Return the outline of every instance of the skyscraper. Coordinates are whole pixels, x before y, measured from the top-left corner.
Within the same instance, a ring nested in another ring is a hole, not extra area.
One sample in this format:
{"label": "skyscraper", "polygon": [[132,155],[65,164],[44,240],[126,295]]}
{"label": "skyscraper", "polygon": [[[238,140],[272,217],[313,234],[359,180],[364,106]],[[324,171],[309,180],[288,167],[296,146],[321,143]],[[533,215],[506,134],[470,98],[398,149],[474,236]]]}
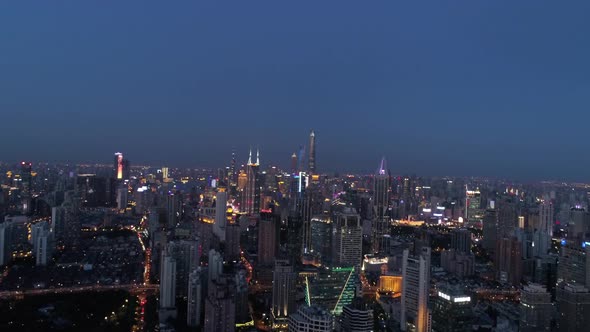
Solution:
{"label": "skyscraper", "polygon": [[258,227],[258,263],[261,265],[273,265],[278,246],[279,226],[279,216],[271,213],[262,213],[261,216]]}
{"label": "skyscraper", "polygon": [[180,221],[182,205],[181,197],[180,193],[170,192],[166,195],[167,224],[168,228],[173,229],[176,225]]}
{"label": "skyscraper", "polygon": [[389,217],[387,212],[389,205],[389,175],[387,174],[385,157],[381,161],[379,168],[374,176],[373,187],[373,240],[372,238],[373,246],[373,251],[376,252],[384,248],[385,235],[389,235]]}
{"label": "skyscraper", "polygon": [[309,141],[309,161],[308,159],[309,164],[308,166],[310,174],[316,174],[316,153],[315,138],[315,134],[313,130],[310,132]]}
{"label": "skyscraper", "polygon": [[213,226],[214,233],[221,242],[225,242],[226,229],[227,217],[227,192],[221,191],[216,193],[215,210],[215,222]]}
{"label": "skyscraper", "polygon": [[295,309],[295,283],[296,275],[293,270],[293,267],[287,259],[277,259],[275,262],[275,267],[273,273],[273,279],[272,302],[271,312],[273,323],[273,331],[287,331],[287,318]]}
{"label": "skyscraper", "polygon": [[178,240],[170,241],[167,245],[167,249],[168,255],[174,259],[176,266],[176,295],[180,297],[188,296],[188,281],[190,273],[199,266],[199,260],[200,260],[198,248],[198,239],[184,239],[182,240]]}
{"label": "skyscraper", "polygon": [[568,332],[586,331],[590,325],[590,293],[587,287],[577,284],[572,284],[562,283],[556,287],[556,300],[559,313],[558,325],[559,331]]}
{"label": "skyscraper", "polygon": [[422,247],[416,256],[411,256],[408,249],[404,250],[403,254],[402,271],[403,280],[402,287],[401,313],[400,330],[405,331],[427,332],[430,330],[429,323],[429,312],[428,308],[430,284],[430,263],[431,249],[428,247]]}
{"label": "skyscraper", "polygon": [[227,276],[221,276],[216,280],[210,281],[208,287],[208,294],[205,305],[205,318],[203,331],[212,332],[231,332],[235,331],[235,323],[236,319],[235,312],[235,287]]}
{"label": "skyscraper", "polygon": [[187,311],[187,326],[192,327],[196,327],[201,326],[201,318],[204,311],[203,307],[204,299],[204,286],[207,281],[206,271],[200,267],[191,272],[189,276]]}
{"label": "skyscraper", "polygon": [[243,198],[241,208],[242,212],[249,214],[255,214],[260,213],[260,203],[261,185],[259,177],[259,168],[260,162],[259,157],[259,153],[257,150],[256,162],[252,162],[252,154],[250,150],[248,162],[246,166],[246,173],[247,179],[245,187],[243,191]]}
{"label": "skyscraper", "polygon": [[337,266],[353,266],[360,271],[362,259],[362,227],[359,215],[354,208],[347,207],[343,209],[343,211],[334,213],[333,220],[333,225],[332,240],[333,250],[332,255],[334,262]]}
{"label": "skyscraper", "polygon": [[466,229],[454,229],[451,233],[451,248],[456,250],[457,252],[466,253],[471,253],[471,232]]}
{"label": "skyscraper", "polygon": [[125,177],[123,177],[124,165],[124,161],[123,154],[119,152],[116,152],[114,156],[114,161],[113,172],[114,176],[117,180],[121,180]]}
{"label": "skyscraper", "polygon": [[495,263],[498,279],[503,282],[507,282],[513,285],[519,285],[522,278],[522,244],[517,237],[504,237],[499,239],[497,243],[496,256]]}
{"label": "skyscraper", "polygon": [[32,193],[32,163],[23,161],[22,163],[21,161],[21,176],[23,188],[23,196],[27,197],[31,197]]}
{"label": "skyscraper", "polygon": [[551,294],[542,286],[538,284],[530,284],[521,289],[520,306],[520,331],[525,332],[551,331],[551,322],[555,309],[551,299]]}
{"label": "skyscraper", "polygon": [[467,332],[472,331],[472,325],[474,316],[472,309],[472,300],[470,296],[465,294],[464,291],[457,287],[451,287],[447,285],[440,287],[436,297],[433,298],[432,323],[432,331],[439,332]]}
{"label": "skyscraper", "polygon": [[176,303],[175,305],[176,297],[176,262],[173,257],[165,252],[163,252],[162,257],[160,281],[160,321],[164,321],[169,317],[176,317]]}

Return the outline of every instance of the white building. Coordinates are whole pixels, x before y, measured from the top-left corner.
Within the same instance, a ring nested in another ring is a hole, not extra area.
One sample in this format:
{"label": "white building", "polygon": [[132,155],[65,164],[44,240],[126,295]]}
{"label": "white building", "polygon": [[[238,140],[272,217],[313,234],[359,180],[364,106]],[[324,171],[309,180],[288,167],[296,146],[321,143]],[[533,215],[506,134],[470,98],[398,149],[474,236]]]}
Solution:
{"label": "white building", "polygon": [[334,325],[334,317],[326,310],[320,307],[303,305],[299,307],[298,311],[289,316],[289,332],[329,332],[333,331]]}

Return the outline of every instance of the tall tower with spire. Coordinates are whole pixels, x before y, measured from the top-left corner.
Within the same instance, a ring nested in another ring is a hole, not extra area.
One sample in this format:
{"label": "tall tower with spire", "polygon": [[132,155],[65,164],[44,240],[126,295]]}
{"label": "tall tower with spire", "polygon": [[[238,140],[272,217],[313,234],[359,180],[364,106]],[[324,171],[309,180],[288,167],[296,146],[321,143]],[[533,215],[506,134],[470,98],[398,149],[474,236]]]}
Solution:
{"label": "tall tower with spire", "polygon": [[372,201],[373,211],[373,250],[377,252],[384,249],[385,245],[385,235],[389,235],[389,216],[386,214],[389,206],[389,189],[390,181],[385,158],[382,158],[381,162],[374,176]]}
{"label": "tall tower with spire", "polygon": [[259,168],[260,162],[259,151],[257,150],[255,163],[252,160],[252,152],[250,148],[248,161],[246,167],[247,180],[246,185],[243,192],[243,196],[241,208],[242,211],[248,214],[256,214],[260,212],[260,204],[261,186],[259,176]]}
{"label": "tall tower with spire", "polygon": [[315,134],[313,130],[310,132],[309,141],[309,152],[308,167],[310,174],[315,174],[316,170],[316,155],[315,138]]}

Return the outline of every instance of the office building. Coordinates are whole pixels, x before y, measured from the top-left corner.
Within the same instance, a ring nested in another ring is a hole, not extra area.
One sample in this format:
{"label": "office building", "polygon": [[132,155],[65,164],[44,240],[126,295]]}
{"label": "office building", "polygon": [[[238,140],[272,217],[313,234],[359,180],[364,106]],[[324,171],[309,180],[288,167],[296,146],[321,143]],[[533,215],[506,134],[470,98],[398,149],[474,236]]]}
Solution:
{"label": "office building", "polygon": [[458,252],[467,253],[471,253],[471,232],[467,229],[454,229],[451,233],[451,248]]}
{"label": "office building", "polygon": [[403,252],[402,271],[402,288],[401,311],[400,329],[403,331],[430,332],[430,324],[428,304],[429,300],[430,280],[430,265],[431,249],[428,247],[421,247],[419,252],[415,255],[410,255],[408,248]]}
{"label": "office building", "polygon": [[205,269],[199,267],[192,271],[189,276],[187,311],[187,326],[192,327],[198,327],[202,326],[202,318],[204,311],[204,298],[207,280],[207,274]]}
{"label": "office building", "polygon": [[441,267],[446,271],[460,278],[468,277],[474,274],[475,270],[475,256],[471,253],[459,252],[454,249],[449,249],[441,252]]}
{"label": "office building", "polygon": [[117,189],[117,198],[116,200],[117,204],[117,208],[118,210],[122,210],[126,209],[128,201],[128,188],[125,186]]}
{"label": "office building", "polygon": [[215,206],[215,221],[213,227],[214,233],[220,242],[225,242],[227,218],[227,192],[223,191],[219,191],[216,195]]}
{"label": "office building", "polygon": [[176,262],[173,257],[165,252],[163,252],[162,255],[160,282],[159,289],[160,287],[160,300],[159,304],[160,308],[160,321],[165,321],[171,317],[176,317],[176,279],[177,281],[176,272]]}
{"label": "office building", "polygon": [[333,331],[334,325],[334,317],[328,311],[321,307],[302,305],[297,311],[289,317],[289,327],[288,332],[329,332]]}
{"label": "office building", "polygon": [[182,211],[182,202],[180,193],[176,192],[169,192],[166,196],[167,223],[168,228],[173,229],[180,220]]}
{"label": "office building", "polygon": [[516,286],[520,284],[523,274],[522,270],[523,264],[522,260],[523,256],[522,249],[522,244],[517,237],[503,237],[498,240],[497,244],[495,264],[498,281],[511,284]]}
{"label": "office building", "polygon": [[250,150],[248,162],[246,166],[246,183],[242,193],[242,203],[240,207],[241,212],[248,214],[256,214],[260,213],[261,186],[260,179],[259,170],[260,162],[259,157],[259,153],[257,150],[256,162],[252,162],[252,156]]}
{"label": "office building", "polygon": [[205,305],[205,312],[204,327],[203,331],[212,332],[231,332],[235,331],[236,317],[235,312],[236,308],[235,301],[235,285],[232,284],[227,276],[221,276],[216,280],[210,281],[208,287],[208,294]]}
{"label": "office building", "polygon": [[259,221],[258,230],[258,265],[267,265],[269,266],[273,264],[277,253],[279,233],[280,216],[270,213],[262,213]]}
{"label": "office building", "polygon": [[252,321],[252,318],[249,310],[248,291],[247,273],[245,269],[240,269],[235,275],[235,281],[234,281],[236,290],[235,293],[235,320],[236,324],[245,324]]}
{"label": "office building", "polygon": [[199,241],[196,239],[185,239],[183,240],[176,240],[170,241],[167,245],[167,253],[174,259],[176,267],[176,296],[185,297],[188,295],[188,282],[189,274],[199,266],[200,257],[199,254]]}
{"label": "office building", "polygon": [[334,213],[333,220],[333,225],[332,242],[333,248],[332,252],[333,262],[334,266],[353,266],[358,270],[360,270],[362,259],[362,228],[360,216],[354,208],[346,207],[341,211]]}
{"label": "office building", "polygon": [[331,234],[332,232],[332,223],[330,218],[326,215],[312,217],[311,224],[311,248],[310,252],[315,255],[319,255],[321,260],[322,264],[328,264],[331,260],[331,256],[332,246],[331,242],[332,238]]}
{"label": "office building", "polygon": [[351,303],[343,307],[343,311],[341,317],[341,326],[340,331],[370,332],[374,331],[374,321],[373,310],[367,303],[367,302],[360,298],[355,298]]}
{"label": "office building", "polygon": [[558,329],[562,332],[574,332],[587,330],[590,325],[590,292],[585,286],[574,284],[562,283],[557,286],[556,293],[556,299],[558,311]]}
{"label": "office building", "polygon": [[372,239],[373,249],[374,252],[379,252],[382,248],[384,246],[385,236],[390,234],[389,228],[390,226],[390,218],[388,214],[389,200],[390,181],[388,172],[386,168],[386,163],[385,158],[383,158],[377,171],[374,176],[373,183],[373,195],[372,199],[373,213],[373,235]]}
{"label": "office building", "polygon": [[208,255],[208,280],[209,282],[217,280],[222,275],[223,271],[223,259],[221,254],[215,250],[211,248]]}
{"label": "office building", "polygon": [[313,130],[310,132],[309,139],[309,154],[308,163],[309,161],[308,169],[310,174],[316,174],[316,151],[315,134]]}
{"label": "office building", "polygon": [[295,287],[296,275],[294,272],[292,264],[286,259],[276,259],[273,274],[272,303],[271,309],[272,327],[273,331],[287,331],[287,319],[290,314],[295,311]]}
{"label": "office building", "polygon": [[555,308],[551,300],[551,295],[546,288],[538,284],[530,284],[522,288],[521,292],[520,303],[519,307],[520,311],[520,332],[551,331],[551,321],[555,314]]}
{"label": "office building", "polygon": [[321,267],[314,273],[308,274],[305,278],[304,290],[306,304],[312,306],[316,305],[326,309],[332,314],[339,317],[345,305],[350,304],[357,294],[359,284],[358,271],[353,267],[335,267],[331,268]]}
{"label": "office building", "polygon": [[472,326],[474,319],[472,298],[463,291],[460,287],[454,286],[443,286],[438,290],[437,295],[433,298],[432,313],[432,332],[468,332],[472,331]]}

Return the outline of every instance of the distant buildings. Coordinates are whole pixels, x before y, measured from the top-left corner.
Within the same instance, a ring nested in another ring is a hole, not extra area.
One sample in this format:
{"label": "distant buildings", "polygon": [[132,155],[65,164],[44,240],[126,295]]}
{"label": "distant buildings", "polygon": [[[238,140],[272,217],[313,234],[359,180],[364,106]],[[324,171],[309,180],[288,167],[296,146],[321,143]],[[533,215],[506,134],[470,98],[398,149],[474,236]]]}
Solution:
{"label": "distant buildings", "polygon": [[260,161],[259,157],[259,153],[257,150],[256,160],[254,163],[252,160],[252,154],[250,150],[248,162],[246,166],[246,181],[245,186],[243,190],[242,196],[242,203],[240,207],[241,211],[247,214],[256,214],[260,213],[261,187],[259,172]]}

